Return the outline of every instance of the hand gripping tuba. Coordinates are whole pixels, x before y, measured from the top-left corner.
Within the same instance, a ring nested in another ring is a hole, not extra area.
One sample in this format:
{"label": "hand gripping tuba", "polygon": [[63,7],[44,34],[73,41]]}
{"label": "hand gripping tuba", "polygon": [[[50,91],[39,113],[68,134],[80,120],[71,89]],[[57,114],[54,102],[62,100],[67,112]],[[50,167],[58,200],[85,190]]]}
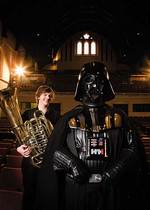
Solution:
{"label": "hand gripping tuba", "polygon": [[49,137],[53,129],[53,126],[50,121],[46,119],[42,111],[37,110],[34,114],[34,118],[24,123],[23,122],[20,111],[17,95],[17,88],[13,87],[7,87],[6,89],[0,90],[0,106],[3,111],[4,111],[9,121],[13,131],[19,144],[20,145],[24,144],[31,147],[32,151],[30,155],[32,162],[33,166],[40,167],[41,164],[43,159],[43,154],[45,151],[46,146],[48,141],[48,137]]}

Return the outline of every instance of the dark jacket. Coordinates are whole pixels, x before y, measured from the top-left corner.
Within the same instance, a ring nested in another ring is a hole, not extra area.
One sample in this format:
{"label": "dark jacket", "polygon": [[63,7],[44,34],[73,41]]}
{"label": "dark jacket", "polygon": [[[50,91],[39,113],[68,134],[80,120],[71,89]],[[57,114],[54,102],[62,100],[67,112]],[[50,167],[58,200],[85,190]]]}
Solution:
{"label": "dark jacket", "polygon": [[[46,111],[45,116],[49,121],[50,119],[50,121],[52,124],[54,126],[60,117],[59,113],[50,106],[52,105],[50,105],[47,112]],[[25,111],[22,115],[23,122],[26,122],[24,121],[29,120],[34,117],[34,113],[37,109],[38,110],[37,106],[36,108],[30,109]]]}
{"label": "dark jacket", "polygon": [[[24,187],[23,198],[23,210],[30,209],[28,210],[33,210],[34,203],[36,191],[37,179],[39,171],[39,168],[33,166],[32,162],[30,157],[27,158],[23,157],[22,164],[23,182]],[[46,118],[51,122],[53,126],[55,125],[60,116],[58,112],[57,112],[50,106],[48,110],[45,115]],[[37,108],[32,108],[34,109],[27,110],[24,112],[22,116],[23,122],[30,120],[34,116],[34,112],[39,109]]]}

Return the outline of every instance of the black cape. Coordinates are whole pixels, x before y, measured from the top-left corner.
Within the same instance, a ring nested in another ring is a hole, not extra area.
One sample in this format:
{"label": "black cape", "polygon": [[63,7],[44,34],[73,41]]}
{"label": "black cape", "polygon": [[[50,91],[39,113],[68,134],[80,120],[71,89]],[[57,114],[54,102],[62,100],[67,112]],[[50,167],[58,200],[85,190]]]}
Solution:
{"label": "black cape", "polygon": [[62,179],[59,179],[56,175],[53,169],[53,154],[56,149],[61,145],[62,145],[66,138],[67,133],[66,131],[68,124],[68,120],[73,117],[77,115],[83,111],[83,107],[81,106],[77,106],[76,108],[67,113],[61,118],[60,119],[57,124],[56,124],[48,142],[43,161],[43,164],[39,172],[38,186],[37,191],[37,200],[35,208],[35,210],[49,210],[50,208],[53,210],[58,210],[59,208],[59,204],[61,203],[59,194],[61,193],[62,185],[64,184],[63,181],[63,176],[61,173]]}
{"label": "black cape", "polygon": [[[56,210],[63,210],[63,201],[65,193],[64,191],[65,179],[63,175],[64,174],[57,175],[53,169],[53,155],[55,150],[56,150],[63,145],[66,139],[67,135],[68,122],[70,118],[74,117],[78,115],[83,112],[84,112],[84,106],[81,105],[76,107],[72,110],[67,113],[63,116],[60,119],[55,126],[53,131],[48,142],[48,144],[45,153],[42,166],[39,172],[37,191],[37,195],[36,199],[35,210],[51,210],[49,209]],[[110,186],[110,192],[108,197],[109,197],[106,202],[110,201],[110,205],[108,202],[108,206],[107,209],[111,209],[111,202],[113,202],[115,193],[113,192],[117,190]],[[122,143],[121,141],[118,141],[120,145],[115,145],[116,143],[114,142],[115,148],[116,146],[116,150],[120,150]],[[117,153],[117,151],[113,153]]]}

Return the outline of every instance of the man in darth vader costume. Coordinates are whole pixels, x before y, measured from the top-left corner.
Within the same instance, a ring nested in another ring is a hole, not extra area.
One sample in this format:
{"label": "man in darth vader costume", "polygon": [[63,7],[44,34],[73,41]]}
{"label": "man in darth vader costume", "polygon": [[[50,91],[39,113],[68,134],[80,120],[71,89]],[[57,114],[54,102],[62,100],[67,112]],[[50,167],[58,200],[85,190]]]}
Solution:
{"label": "man in darth vader costume", "polygon": [[139,172],[138,138],[132,124],[124,112],[109,106],[105,103],[115,97],[115,93],[111,84],[106,66],[102,63],[96,62],[91,62],[83,66],[79,75],[75,93],[75,100],[82,103],[63,115],[54,128],[53,132],[49,140],[42,166],[40,170],[39,182],[37,196],[36,210],[123,210],[132,209],[136,200],[137,186],[137,175]]}

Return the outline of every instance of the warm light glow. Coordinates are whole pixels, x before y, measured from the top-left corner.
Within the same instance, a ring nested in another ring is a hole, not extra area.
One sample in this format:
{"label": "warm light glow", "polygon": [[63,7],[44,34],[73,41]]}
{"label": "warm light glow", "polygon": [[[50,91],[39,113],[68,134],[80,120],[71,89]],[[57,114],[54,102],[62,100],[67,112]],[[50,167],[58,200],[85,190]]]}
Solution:
{"label": "warm light glow", "polygon": [[7,60],[2,48],[0,47],[1,62],[1,66],[0,79],[0,90],[6,88],[8,85],[10,78],[10,71],[9,66],[7,62]]}
{"label": "warm light glow", "polygon": [[53,62],[56,62],[60,60],[60,54],[58,52],[54,58],[53,57]]}
{"label": "warm light glow", "polygon": [[28,66],[23,66],[21,63],[20,65],[16,65],[16,66],[13,71],[12,76],[12,81],[13,85],[17,87],[21,87],[22,82],[25,71],[25,70],[27,67]]}
{"label": "warm light glow", "polygon": [[10,78],[10,72],[9,67],[4,59],[3,64],[2,78],[3,80],[9,82]]}
{"label": "warm light glow", "polygon": [[23,76],[24,75],[24,71],[25,67],[20,66],[16,66],[15,71],[18,76]]}

